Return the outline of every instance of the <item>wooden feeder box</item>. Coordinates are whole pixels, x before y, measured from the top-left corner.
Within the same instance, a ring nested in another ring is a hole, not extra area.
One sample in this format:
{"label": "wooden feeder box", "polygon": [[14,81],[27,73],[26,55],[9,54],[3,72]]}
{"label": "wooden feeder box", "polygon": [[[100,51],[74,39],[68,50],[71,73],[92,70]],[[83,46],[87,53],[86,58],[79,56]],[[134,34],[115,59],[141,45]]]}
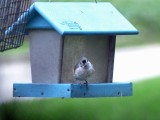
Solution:
{"label": "wooden feeder box", "polygon": [[[112,83],[114,60],[116,37],[116,35],[127,35],[138,34],[138,32],[109,2],[101,3],[89,3],[91,2],[83,3],[58,2],[48,3],[36,2],[30,7],[28,16],[23,15],[28,18],[26,29],[30,39],[30,57],[31,63],[32,83],[28,84],[17,84],[17,83],[13,85],[13,97],[61,97],[65,98],[78,97],[102,97],[125,96],[132,96],[132,83]],[[79,83],[75,83],[73,75],[73,70],[74,66],[79,60],[83,56],[87,57],[93,64],[95,69],[94,75],[88,79],[89,85],[87,90],[84,84],[80,87]]]}

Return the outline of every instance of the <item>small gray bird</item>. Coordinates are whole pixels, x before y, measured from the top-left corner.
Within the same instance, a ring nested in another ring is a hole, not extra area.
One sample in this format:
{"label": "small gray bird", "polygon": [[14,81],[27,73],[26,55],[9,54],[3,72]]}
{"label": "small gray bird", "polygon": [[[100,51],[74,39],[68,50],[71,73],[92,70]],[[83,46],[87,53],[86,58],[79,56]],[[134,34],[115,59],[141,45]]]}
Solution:
{"label": "small gray bird", "polygon": [[88,89],[88,85],[87,78],[91,76],[94,72],[95,71],[93,66],[89,60],[87,58],[83,57],[82,57],[80,61],[78,61],[80,62],[76,64],[74,68],[74,78],[77,80],[81,81],[85,81],[85,83]]}

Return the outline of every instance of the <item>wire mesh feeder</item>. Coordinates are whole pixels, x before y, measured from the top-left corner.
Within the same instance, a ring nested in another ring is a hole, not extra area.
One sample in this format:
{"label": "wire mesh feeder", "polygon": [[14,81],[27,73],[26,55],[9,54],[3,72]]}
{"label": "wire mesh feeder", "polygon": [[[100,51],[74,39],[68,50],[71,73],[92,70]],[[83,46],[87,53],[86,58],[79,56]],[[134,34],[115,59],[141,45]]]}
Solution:
{"label": "wire mesh feeder", "polygon": [[31,4],[31,0],[0,0],[0,51],[4,51],[10,49],[20,47],[23,43],[24,38],[25,34],[25,30],[26,20],[27,20],[26,17],[22,16],[19,16],[23,13],[28,14],[28,10],[27,9]]}

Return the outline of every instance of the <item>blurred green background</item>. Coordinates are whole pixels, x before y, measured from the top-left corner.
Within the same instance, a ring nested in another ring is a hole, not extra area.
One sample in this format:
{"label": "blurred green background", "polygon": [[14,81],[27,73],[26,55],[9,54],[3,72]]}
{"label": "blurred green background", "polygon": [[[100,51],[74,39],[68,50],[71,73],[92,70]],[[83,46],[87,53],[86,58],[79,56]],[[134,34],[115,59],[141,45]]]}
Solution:
{"label": "blurred green background", "polygon": [[[9,103],[1,104],[0,107],[0,120],[28,120],[37,119],[41,120],[58,119],[67,119],[74,120],[72,119],[99,120],[111,120],[109,119],[115,120],[119,119],[120,120],[127,120],[125,119],[134,120],[159,120],[160,116],[160,110],[159,103],[160,99],[159,90],[160,78],[155,78],[151,79],[145,80],[141,82],[135,82],[133,87],[134,93],[133,97],[115,98],[111,98],[77,99],[39,99],[28,101],[23,101],[19,102],[17,101]],[[160,0],[96,0],[99,2],[111,2],[131,23],[139,30],[140,34],[135,36],[117,36],[117,46],[118,48],[142,45],[160,44],[160,39],[159,41],[160,36],[159,32],[160,28],[160,10],[159,6],[160,4]],[[13,55],[21,53],[28,53],[28,42],[29,41],[25,40],[24,45],[18,49],[7,51],[2,55]],[[71,1],[75,2],[82,1],[88,2],[86,1],[94,2],[94,0],[50,0],[56,2],[66,1],[64,2]],[[41,1],[47,1],[45,0],[38,0]]]}

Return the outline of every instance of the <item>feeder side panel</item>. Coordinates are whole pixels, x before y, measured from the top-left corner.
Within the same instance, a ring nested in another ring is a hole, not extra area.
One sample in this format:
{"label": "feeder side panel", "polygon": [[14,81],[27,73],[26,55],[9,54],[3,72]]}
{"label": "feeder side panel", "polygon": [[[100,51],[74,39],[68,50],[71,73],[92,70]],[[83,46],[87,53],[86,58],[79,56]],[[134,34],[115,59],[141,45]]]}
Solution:
{"label": "feeder side panel", "polygon": [[32,78],[32,82],[35,83],[57,83],[59,82],[60,72],[61,52],[61,44],[62,46],[61,40],[61,36],[56,32],[52,30],[31,30],[29,31],[30,41],[30,54],[31,64]]}

